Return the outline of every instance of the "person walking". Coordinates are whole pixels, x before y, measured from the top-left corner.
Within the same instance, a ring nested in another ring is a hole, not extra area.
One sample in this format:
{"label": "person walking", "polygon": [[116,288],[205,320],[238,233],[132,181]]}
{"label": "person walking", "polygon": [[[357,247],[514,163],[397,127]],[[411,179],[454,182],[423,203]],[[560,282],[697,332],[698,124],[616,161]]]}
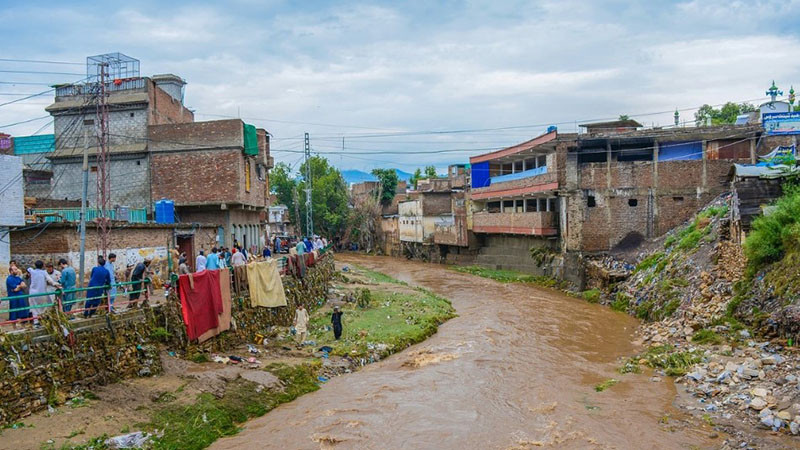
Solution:
{"label": "person walking", "polygon": [[[64,290],[76,289],[76,273],[73,267],[72,268],[64,257],[59,260],[59,266],[61,270],[61,277],[60,282]],[[75,301],[75,292],[70,292],[62,294],[62,310],[65,312],[70,312]]]}
{"label": "person walking", "polygon": [[207,260],[205,256],[204,255],[204,251],[202,250],[201,249],[196,259],[196,272],[200,272],[204,270],[206,270],[206,264]]}
{"label": "person walking", "polygon": [[339,340],[342,334],[343,329],[342,324],[342,318],[343,312],[341,312],[339,306],[334,306],[333,312],[331,316],[331,322],[333,326],[333,329],[335,340]]}
{"label": "person walking", "polygon": [[116,257],[115,253],[110,253],[106,262],[104,266],[109,273],[110,279],[110,288],[108,292],[109,311],[113,313],[115,312],[113,305],[117,292],[116,279],[116,275],[114,262],[116,261]]}
{"label": "person walking", "polygon": [[[142,281],[147,275],[152,260],[148,258],[136,265],[131,273],[131,277],[130,281],[135,283],[131,284],[132,290],[129,296],[129,304],[128,309],[133,309],[138,307],[138,302],[142,289]],[[181,266],[181,270],[185,269],[188,274],[188,268],[184,262]]]}
{"label": "person walking", "polygon": [[302,303],[298,305],[295,313],[294,322],[294,327],[296,331],[296,337],[298,346],[302,346],[307,338],[308,326],[309,318],[308,313],[305,309]]}
{"label": "person walking", "polygon": [[30,277],[29,294],[34,295],[28,299],[31,308],[31,312],[34,319],[34,325],[38,325],[38,317],[46,312],[47,307],[36,307],[39,305],[47,304],[49,298],[45,295],[35,295],[38,294],[46,294],[48,290],[48,286],[57,286],[56,282],[44,269],[44,262],[38,259],[34,264],[34,268],[28,268],[27,270]]}
{"label": "person walking", "polygon": [[[31,313],[29,308],[28,299],[24,297],[26,285],[21,276],[22,274],[20,269],[14,265],[9,267],[9,275],[6,280],[7,295],[9,296],[9,320],[12,321],[29,318]],[[18,322],[13,322],[13,327],[18,328]]]}
{"label": "person walking", "polygon": [[98,256],[97,261],[97,265],[91,270],[90,279],[86,293],[86,300],[84,306],[84,317],[87,318],[94,315],[101,302],[103,296],[111,282],[109,271],[106,268],[106,261],[102,256]]}

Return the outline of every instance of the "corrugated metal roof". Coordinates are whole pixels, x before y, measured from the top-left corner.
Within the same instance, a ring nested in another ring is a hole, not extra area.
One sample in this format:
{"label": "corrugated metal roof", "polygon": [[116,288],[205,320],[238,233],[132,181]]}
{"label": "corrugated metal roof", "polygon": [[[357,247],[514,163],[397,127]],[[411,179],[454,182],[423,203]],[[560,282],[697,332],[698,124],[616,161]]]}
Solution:
{"label": "corrugated metal roof", "polygon": [[18,137],[14,137],[14,154],[17,155],[31,154],[52,152],[55,147],[55,141],[54,134],[48,134],[46,135],[38,135]]}
{"label": "corrugated metal roof", "polygon": [[779,178],[798,172],[798,168],[785,165],[752,165],[734,164],[734,176],[742,178],[748,177],[771,178]]}

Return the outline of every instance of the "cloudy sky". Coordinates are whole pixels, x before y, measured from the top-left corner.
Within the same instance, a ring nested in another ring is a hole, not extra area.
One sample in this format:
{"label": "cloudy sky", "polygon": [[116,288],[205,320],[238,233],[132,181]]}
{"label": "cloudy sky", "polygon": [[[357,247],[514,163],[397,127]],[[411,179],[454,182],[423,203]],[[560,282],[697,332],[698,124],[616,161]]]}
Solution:
{"label": "cloudy sky", "polygon": [[[800,0],[770,1],[543,1],[294,2],[282,1],[171,2],[142,0],[134,2],[5,1],[0,6],[3,19],[3,58],[83,62],[86,56],[118,51],[141,60],[141,74],[174,73],[188,80],[185,102],[202,121],[235,115],[272,132],[275,159],[293,164],[299,159],[303,132],[310,132],[313,149],[343,168],[395,167],[406,170],[433,163],[441,170],[449,163],[466,162],[468,156],[527,140],[554,123],[563,131],[574,131],[577,123],[627,114],[646,124],[671,124],[674,108],[682,109],[682,120],[691,120],[694,107],[731,101],[760,102],[773,78],[786,92],[793,83],[800,89]],[[0,61],[0,104],[47,89],[46,84],[81,79],[84,66]],[[43,116],[53,93],[0,107],[0,131],[15,135],[53,131],[47,118],[11,126],[6,125]],[[60,72],[64,74],[20,73],[13,72]]]}

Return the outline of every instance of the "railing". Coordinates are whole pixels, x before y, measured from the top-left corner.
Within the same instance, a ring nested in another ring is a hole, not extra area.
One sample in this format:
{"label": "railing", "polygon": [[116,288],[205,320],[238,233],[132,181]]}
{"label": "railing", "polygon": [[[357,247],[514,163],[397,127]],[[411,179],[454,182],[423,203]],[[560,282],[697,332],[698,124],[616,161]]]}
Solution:
{"label": "railing", "polygon": [[[80,208],[61,208],[59,209],[35,209],[31,211],[31,215],[42,215],[45,222],[76,222],[80,221]],[[147,211],[145,208],[137,209],[130,208],[127,210],[128,218],[121,218],[124,214],[120,213],[118,209],[107,210],[111,220],[126,220],[130,223],[147,223]],[[100,215],[100,210],[96,209],[86,209],[87,216],[85,220],[90,221],[97,219]]]}
{"label": "railing", "polygon": [[[2,321],[0,325],[17,324],[36,320],[40,314],[35,318],[31,313],[31,309],[47,309],[53,307],[57,307],[59,311],[67,315],[82,313],[87,317],[93,315],[98,311],[103,310],[107,311],[118,306],[132,304],[137,304],[140,300],[114,301],[110,305],[108,293],[110,289],[136,285],[140,285],[141,289],[128,291],[118,292],[117,295],[143,294],[142,304],[146,304],[149,300],[149,292],[148,288],[151,283],[149,277],[142,280],[116,283],[108,285],[69,289],[57,289],[51,292],[0,297],[0,302],[9,302],[10,306],[12,301],[26,300],[27,306],[18,306],[0,310],[0,314],[27,311],[26,317],[17,319]],[[48,303],[36,304],[31,305],[28,300],[35,297],[44,297],[48,299]],[[86,297],[89,291],[102,290],[101,296]],[[72,309],[79,302],[84,302],[83,308]],[[83,297],[74,294],[84,293]]]}
{"label": "railing", "polygon": [[[112,80],[105,83],[107,92],[145,88],[145,78],[133,78],[129,79]],[[73,84],[62,86],[56,88],[56,97],[67,96],[76,96],[91,93],[96,87],[98,83],[87,83],[83,84]]]}

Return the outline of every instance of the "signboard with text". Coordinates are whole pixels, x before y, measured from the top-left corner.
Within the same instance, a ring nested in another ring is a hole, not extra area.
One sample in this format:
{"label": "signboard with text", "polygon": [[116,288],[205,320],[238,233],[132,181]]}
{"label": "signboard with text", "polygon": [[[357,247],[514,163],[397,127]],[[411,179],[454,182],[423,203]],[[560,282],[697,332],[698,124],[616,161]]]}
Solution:
{"label": "signboard with text", "polygon": [[762,114],[762,120],[765,131],[770,135],[789,135],[800,134],[800,112],[783,112],[781,113],[766,113]]}

